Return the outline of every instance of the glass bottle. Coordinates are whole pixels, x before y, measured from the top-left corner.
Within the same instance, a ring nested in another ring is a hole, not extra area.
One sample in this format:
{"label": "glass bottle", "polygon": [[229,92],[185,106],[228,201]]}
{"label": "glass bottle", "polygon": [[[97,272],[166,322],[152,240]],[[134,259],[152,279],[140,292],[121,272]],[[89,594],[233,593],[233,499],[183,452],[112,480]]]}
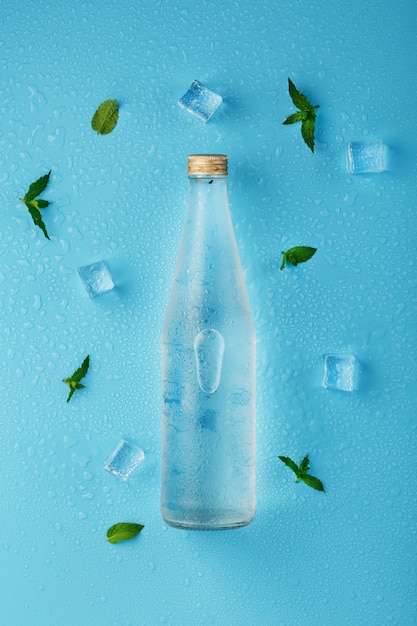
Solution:
{"label": "glass bottle", "polygon": [[206,530],[242,527],[250,523],[255,513],[255,383],[256,337],[245,284],[228,205],[227,184],[227,156],[209,154],[188,156],[189,196],[188,209],[162,334],[162,375],[163,397],[161,511],[166,522],[173,527]]}

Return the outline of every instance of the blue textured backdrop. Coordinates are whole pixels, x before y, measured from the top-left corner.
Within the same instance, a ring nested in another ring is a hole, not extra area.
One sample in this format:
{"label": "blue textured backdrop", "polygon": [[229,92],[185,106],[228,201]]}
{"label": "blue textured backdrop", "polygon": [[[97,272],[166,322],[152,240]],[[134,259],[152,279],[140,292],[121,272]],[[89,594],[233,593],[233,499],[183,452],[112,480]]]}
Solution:
{"label": "blue textured backdrop", "polygon": [[[143,1],[2,1],[0,8],[0,520],[1,624],[5,626],[178,625],[376,626],[417,624],[416,325],[417,281],[416,155],[417,9],[413,0],[326,1]],[[159,512],[160,448],[160,332],[185,213],[187,153],[224,152],[230,156],[229,199],[258,334],[258,512],[253,524],[242,530],[216,533],[183,532],[165,527]],[[383,139],[393,152],[391,171],[379,175],[354,177],[345,168],[348,141]],[[359,389],[353,393],[330,392],[319,386],[324,353],[355,353],[360,362]],[[287,76],[319,106],[315,155],[303,144],[298,127],[281,124],[294,109],[287,93]],[[103,470],[103,461],[121,435],[133,437],[147,452],[143,467],[126,484]],[[195,78],[223,96],[224,103],[206,126],[176,104]],[[46,240],[18,199],[34,179],[51,169],[51,179],[45,197],[53,203],[43,213],[52,241]],[[106,258],[118,288],[91,301],[79,281],[77,267]],[[325,495],[296,483],[276,455],[299,457],[309,452],[313,471],[326,483]],[[120,119],[113,133],[103,138],[91,130],[90,120],[98,104],[109,97],[120,100]],[[120,520],[136,520],[146,526],[139,538],[113,547],[105,541],[106,528]],[[92,358],[85,389],[66,404],[66,389],[61,382],[89,352]],[[305,265],[279,272],[281,250],[300,244],[317,246],[317,255]]]}

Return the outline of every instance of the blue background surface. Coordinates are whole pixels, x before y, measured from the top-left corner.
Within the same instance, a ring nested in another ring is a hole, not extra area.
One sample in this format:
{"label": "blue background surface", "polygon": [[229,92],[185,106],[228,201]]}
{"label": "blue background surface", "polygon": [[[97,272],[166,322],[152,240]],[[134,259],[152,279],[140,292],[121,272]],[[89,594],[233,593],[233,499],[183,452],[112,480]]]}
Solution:
{"label": "blue background surface", "polygon": [[[417,623],[416,323],[417,281],[416,154],[417,12],[414,0],[256,2],[106,1],[3,1],[0,6],[0,520],[1,625],[132,625],[375,625]],[[246,529],[215,533],[184,532],[166,527],[159,513],[160,451],[160,334],[185,214],[188,185],[185,172],[188,153],[225,152],[230,160],[229,199],[258,335],[258,510],[254,522]],[[346,169],[347,142],[382,138],[393,154],[390,172],[368,176],[351,176]],[[323,356],[328,353],[355,354],[360,361],[359,390],[350,394],[321,388]],[[314,156],[302,141],[299,126],[281,125],[294,108],[287,93],[287,76],[319,106]],[[133,437],[146,451],[146,461],[127,484],[103,470],[103,461],[121,436]],[[223,96],[225,102],[206,125],[176,104],[194,78]],[[44,197],[53,203],[42,214],[52,240],[47,242],[19,199],[32,181],[51,169],[51,179]],[[106,295],[89,300],[76,268],[106,258],[117,287]],[[277,457],[278,453],[299,460],[308,451],[313,473],[324,481],[325,495],[296,482]],[[104,137],[93,132],[89,123],[98,104],[109,97],[120,101],[120,119],[113,133]],[[113,546],[105,542],[106,529],[117,521],[140,521],[145,527],[139,538]],[[297,244],[318,247],[315,257],[306,264],[280,272],[281,251]],[[85,389],[66,404],[67,388],[61,383],[88,354],[92,358]]]}

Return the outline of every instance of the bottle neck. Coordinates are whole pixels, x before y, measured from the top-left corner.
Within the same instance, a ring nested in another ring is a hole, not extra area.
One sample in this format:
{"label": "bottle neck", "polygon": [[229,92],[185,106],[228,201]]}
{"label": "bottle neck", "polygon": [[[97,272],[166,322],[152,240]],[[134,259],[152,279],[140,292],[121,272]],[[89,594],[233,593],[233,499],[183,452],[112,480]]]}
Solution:
{"label": "bottle neck", "polygon": [[203,185],[206,184],[211,185],[215,183],[223,182],[227,182],[227,175],[189,175],[188,177],[191,184],[199,184]]}
{"label": "bottle neck", "polygon": [[195,215],[201,213],[213,216],[219,212],[228,210],[227,181],[227,176],[223,176],[217,175],[213,176],[191,175],[189,178],[189,208]]}

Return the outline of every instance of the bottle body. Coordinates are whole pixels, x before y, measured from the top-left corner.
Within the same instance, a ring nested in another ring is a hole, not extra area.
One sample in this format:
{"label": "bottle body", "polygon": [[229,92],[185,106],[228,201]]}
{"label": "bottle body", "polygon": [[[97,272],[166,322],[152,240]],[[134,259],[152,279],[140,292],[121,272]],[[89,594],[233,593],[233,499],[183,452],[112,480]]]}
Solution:
{"label": "bottle body", "polygon": [[162,384],[163,398],[161,511],[166,522],[174,527],[198,529],[224,529],[248,525],[255,513],[255,382],[256,340],[254,328],[228,206],[226,180],[224,176],[191,176],[190,181],[189,206],[162,335]]}

